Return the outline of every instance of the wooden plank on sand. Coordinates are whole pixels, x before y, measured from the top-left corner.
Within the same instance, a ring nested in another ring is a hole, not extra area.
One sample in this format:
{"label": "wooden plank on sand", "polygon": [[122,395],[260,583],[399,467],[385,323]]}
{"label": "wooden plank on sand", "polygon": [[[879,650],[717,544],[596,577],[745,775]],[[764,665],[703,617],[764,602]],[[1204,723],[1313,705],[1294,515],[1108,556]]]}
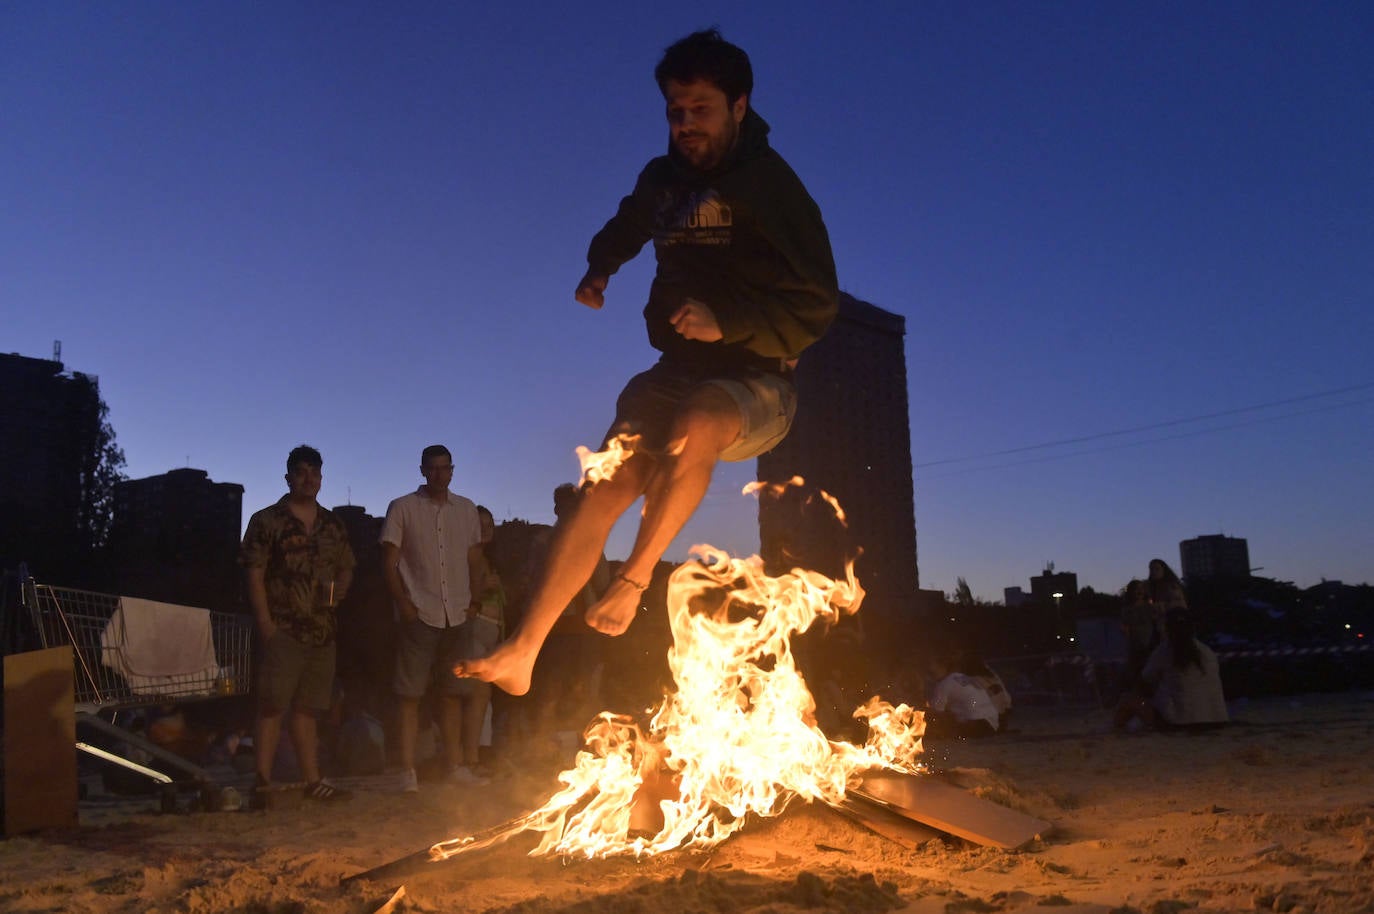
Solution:
{"label": "wooden plank on sand", "polygon": [[826,807],[847,819],[909,850],[916,850],[930,841],[941,838],[941,832],[881,804],[857,796],[850,793],[841,805]]}
{"label": "wooden plank on sand", "polygon": [[1052,824],[974,795],[933,775],[911,775],[885,771],[866,774],[861,784],[851,794],[878,802],[909,818],[981,845],[1010,849],[1016,849],[1052,831]]}

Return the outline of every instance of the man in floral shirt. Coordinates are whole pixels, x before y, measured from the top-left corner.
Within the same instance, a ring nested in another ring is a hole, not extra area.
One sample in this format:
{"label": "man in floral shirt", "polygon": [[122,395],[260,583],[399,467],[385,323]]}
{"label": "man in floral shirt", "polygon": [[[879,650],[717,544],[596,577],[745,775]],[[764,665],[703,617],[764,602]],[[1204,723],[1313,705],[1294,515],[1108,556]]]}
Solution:
{"label": "man in floral shirt", "polygon": [[318,761],[317,716],[330,708],[335,671],[337,607],[351,583],[355,561],[343,522],[316,501],[322,482],[322,457],[316,449],[302,444],[289,453],[285,478],[289,492],[276,503],[251,515],[238,560],[245,570],[249,598],[262,646],[257,683],[258,713],[255,736],[258,787],[268,788],[285,713],[290,709],[290,732],[306,787],[306,798],[321,800],[345,799],[349,794],[321,778]]}

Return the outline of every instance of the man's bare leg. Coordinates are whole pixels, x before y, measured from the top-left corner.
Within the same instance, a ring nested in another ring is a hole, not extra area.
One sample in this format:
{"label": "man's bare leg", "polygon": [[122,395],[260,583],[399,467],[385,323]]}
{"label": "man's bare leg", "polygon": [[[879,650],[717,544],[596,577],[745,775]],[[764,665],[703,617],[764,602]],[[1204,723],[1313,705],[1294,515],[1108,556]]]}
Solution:
{"label": "man's bare leg", "polygon": [[440,700],[439,724],[444,746],[444,759],[448,771],[464,763],[464,752],[463,743],[465,706],[462,698],[452,695],[444,695]]}
{"label": "man's bare leg", "polygon": [[401,768],[415,770],[415,754],[418,735],[419,699],[397,696],[398,738]]}
{"label": "man's bare leg", "polygon": [[738,437],[742,425],[736,401],[720,387],[704,386],[693,394],[675,421],[672,436],[680,449],[660,462],[646,491],[645,509],[632,552],[602,598],[586,612],[586,621],[593,629],[612,636],[622,634],[633,621],[644,589],[662,555],[695,511],[707,491],[720,454]]}
{"label": "man's bare leg", "polygon": [[308,784],[313,784],[321,779],[318,758],[318,732],[316,715],[310,712],[292,710],[290,714],[289,726],[301,773]]}
{"label": "man's bare leg", "polygon": [[513,695],[523,695],[529,691],[533,665],[546,638],[560,614],[585,584],[595,569],[613,525],[643,492],[652,474],[657,457],[641,453],[631,456],[611,478],[597,483],[585,492],[576,512],[556,529],[547,561],[521,624],[509,639],[497,645],[487,657],[462,661],[455,668],[455,673],[487,681]]}
{"label": "man's bare leg", "polygon": [[260,783],[265,785],[271,783],[274,764],[283,724],[284,712],[270,714],[260,711],[256,721],[254,742],[256,754],[256,770]]}
{"label": "man's bare leg", "polygon": [[462,750],[460,763],[467,766],[475,771],[481,761],[480,756],[481,737],[490,698],[491,686],[484,683],[473,683],[479,687],[478,694],[463,698],[462,737]]}

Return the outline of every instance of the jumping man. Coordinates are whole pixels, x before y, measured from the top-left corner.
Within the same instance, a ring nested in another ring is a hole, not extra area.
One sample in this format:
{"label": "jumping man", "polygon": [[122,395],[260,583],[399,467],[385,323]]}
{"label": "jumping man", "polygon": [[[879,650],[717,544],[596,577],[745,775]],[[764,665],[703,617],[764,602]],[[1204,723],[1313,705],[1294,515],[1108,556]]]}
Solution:
{"label": "jumping man", "polygon": [[779,444],[789,429],[797,406],[792,374],[798,355],[825,332],[838,310],[838,292],[831,248],[819,209],[791,168],[768,144],[769,127],[749,104],[754,80],[748,56],[713,29],[689,35],[667,48],[654,73],[666,103],[670,151],[650,161],[614,216],[590,242],[587,271],[576,286],[576,301],[600,310],[609,278],[652,238],[658,266],[644,313],[650,343],[663,354],[654,366],[631,379],[618,398],[615,420],[605,439],[634,435],[632,454],[612,477],[588,488],[578,510],[556,529],[548,561],[518,629],[488,656],[458,664],[455,673],[492,682],[512,695],[528,692],[535,657],[559,614],[592,575],[614,523],[642,495],[646,503],[633,550],[603,596],[585,612],[586,624],[607,635],[621,635],[632,622],[655,565],[706,494],[716,462],[751,459]]}

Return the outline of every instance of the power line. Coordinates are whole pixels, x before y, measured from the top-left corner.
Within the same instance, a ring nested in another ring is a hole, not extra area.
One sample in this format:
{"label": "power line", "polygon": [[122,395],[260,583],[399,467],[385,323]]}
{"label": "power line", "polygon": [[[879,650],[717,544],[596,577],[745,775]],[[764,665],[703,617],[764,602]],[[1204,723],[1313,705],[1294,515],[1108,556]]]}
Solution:
{"label": "power line", "polygon": [[1185,418],[1171,420],[1129,428],[1081,436],[1002,450],[942,459],[912,465],[918,469],[1021,453],[1048,448],[1080,443],[1176,426],[1196,422],[1334,396],[1346,393],[1374,388],[1374,381],[1361,384],[1280,400]]}
{"label": "power line", "polygon": [[[1010,468],[1028,464],[1048,462],[1097,453],[1112,451],[1142,445],[1182,439],[1286,419],[1374,402],[1374,398],[1367,398],[1274,416],[1263,417],[1244,422],[1162,436],[1103,447],[1075,451],[1068,453],[1043,456],[980,467],[972,467],[922,477],[922,482],[988,470]],[[1172,422],[1146,428],[1156,428],[1179,423]],[[1079,441],[1104,436],[1090,436]],[[1015,451],[998,452],[1004,455]],[[1047,444],[1035,447],[1045,447],[1052,446]],[[933,464],[921,464],[928,467]],[[1110,434],[1126,434],[1122,432]]]}

